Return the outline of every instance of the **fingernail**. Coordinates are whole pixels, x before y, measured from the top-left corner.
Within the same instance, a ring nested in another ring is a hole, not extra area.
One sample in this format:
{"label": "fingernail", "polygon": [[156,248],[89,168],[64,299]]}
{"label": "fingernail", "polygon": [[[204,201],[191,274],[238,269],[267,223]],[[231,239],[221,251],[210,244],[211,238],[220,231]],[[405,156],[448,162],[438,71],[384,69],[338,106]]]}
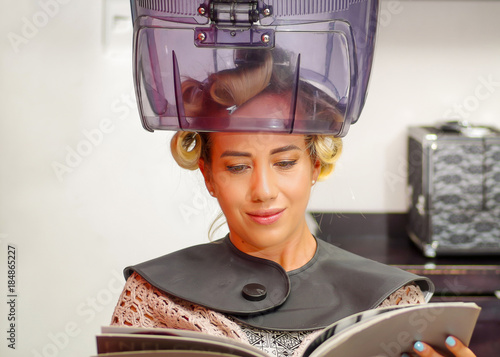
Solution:
{"label": "fingernail", "polygon": [[425,347],[423,343],[419,341],[417,341],[414,345],[414,349],[418,351],[419,352],[423,352]]}
{"label": "fingernail", "polygon": [[448,337],[447,337],[446,341],[445,341],[448,346],[453,347],[456,345],[456,342],[454,338],[450,336]]}
{"label": "fingernail", "polygon": [[403,357],[411,357],[406,353],[404,353],[400,356]]}

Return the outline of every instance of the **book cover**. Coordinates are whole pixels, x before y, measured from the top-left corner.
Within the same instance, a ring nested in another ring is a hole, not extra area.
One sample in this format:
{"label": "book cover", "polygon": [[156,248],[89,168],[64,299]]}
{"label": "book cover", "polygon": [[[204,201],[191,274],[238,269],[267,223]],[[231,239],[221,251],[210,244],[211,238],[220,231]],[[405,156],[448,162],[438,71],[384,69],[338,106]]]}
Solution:
{"label": "book cover", "polygon": [[[480,309],[475,303],[448,302],[390,307],[370,310],[349,316],[329,326],[309,344],[302,357],[350,357],[377,356],[398,357],[404,352],[410,352],[415,341],[423,341],[431,345],[444,356],[452,356],[445,347],[444,342],[449,335],[455,336],[467,346],[470,342]],[[102,333],[97,336],[97,349],[99,357],[106,356],[150,356],[209,357],[213,354],[244,357],[269,357],[264,352],[243,342],[193,331],[153,328],[117,327],[102,327]]]}

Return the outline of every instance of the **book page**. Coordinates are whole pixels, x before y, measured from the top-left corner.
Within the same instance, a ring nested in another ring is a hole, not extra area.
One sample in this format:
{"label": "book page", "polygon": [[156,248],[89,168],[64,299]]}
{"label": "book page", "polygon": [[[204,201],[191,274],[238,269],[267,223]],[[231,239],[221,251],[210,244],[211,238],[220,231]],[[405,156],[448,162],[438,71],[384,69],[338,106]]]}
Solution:
{"label": "book page", "polygon": [[217,352],[199,351],[193,351],[171,350],[148,350],[144,351],[138,351],[118,352],[101,354],[93,357],[234,357],[237,355],[226,354]]}
{"label": "book page", "polygon": [[178,351],[185,350],[213,352],[221,354],[228,354],[243,357],[269,357],[266,353],[248,344],[229,338],[219,337],[199,332],[193,331],[159,328],[138,328],[119,326],[102,327],[103,334],[97,336],[97,350],[99,355],[107,353],[130,351],[153,350],[174,350]]}
{"label": "book page", "polygon": [[404,352],[411,352],[414,342],[421,341],[428,343],[445,356],[452,356],[445,347],[444,342],[449,335],[457,336],[464,344],[468,345],[472,336],[474,327],[481,309],[475,303],[428,303],[430,304],[414,305],[386,312],[345,329],[327,340],[310,353],[310,357],[362,357],[379,356],[398,357]]}

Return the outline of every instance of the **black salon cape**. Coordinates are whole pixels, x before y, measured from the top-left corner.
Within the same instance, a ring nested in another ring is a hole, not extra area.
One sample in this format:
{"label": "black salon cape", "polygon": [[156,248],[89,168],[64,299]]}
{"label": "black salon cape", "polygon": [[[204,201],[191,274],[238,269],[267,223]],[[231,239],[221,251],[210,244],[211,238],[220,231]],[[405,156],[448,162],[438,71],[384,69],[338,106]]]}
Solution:
{"label": "black salon cape", "polygon": [[[413,283],[419,286],[428,300],[434,291],[434,286],[429,279],[355,255],[319,239],[315,255],[305,266],[287,273],[278,263],[251,256],[238,250],[227,236],[220,240],[187,248],[125,269],[124,272],[126,279],[135,271],[153,286],[167,293],[188,301],[231,316],[249,325],[263,329],[297,331],[323,328],[344,317],[379,306],[387,297],[406,284]],[[242,293],[259,283],[256,296]]]}

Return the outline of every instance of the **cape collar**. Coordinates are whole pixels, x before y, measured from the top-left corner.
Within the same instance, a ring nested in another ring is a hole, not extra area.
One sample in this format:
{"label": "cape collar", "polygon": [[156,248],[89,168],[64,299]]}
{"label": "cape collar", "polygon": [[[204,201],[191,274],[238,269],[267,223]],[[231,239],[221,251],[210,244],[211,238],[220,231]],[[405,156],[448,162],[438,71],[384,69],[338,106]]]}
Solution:
{"label": "cape collar", "polygon": [[317,248],[315,256],[303,267],[287,273],[278,263],[251,256],[238,250],[227,237],[214,242],[190,247],[125,269],[126,279],[135,271],[155,287],[167,293],[188,301],[231,316],[245,323],[259,328],[279,330],[309,330],[321,328],[351,314],[376,307],[393,292],[411,282],[418,284],[430,300],[433,290],[433,286],[430,280],[350,253],[321,240],[317,240]]}

